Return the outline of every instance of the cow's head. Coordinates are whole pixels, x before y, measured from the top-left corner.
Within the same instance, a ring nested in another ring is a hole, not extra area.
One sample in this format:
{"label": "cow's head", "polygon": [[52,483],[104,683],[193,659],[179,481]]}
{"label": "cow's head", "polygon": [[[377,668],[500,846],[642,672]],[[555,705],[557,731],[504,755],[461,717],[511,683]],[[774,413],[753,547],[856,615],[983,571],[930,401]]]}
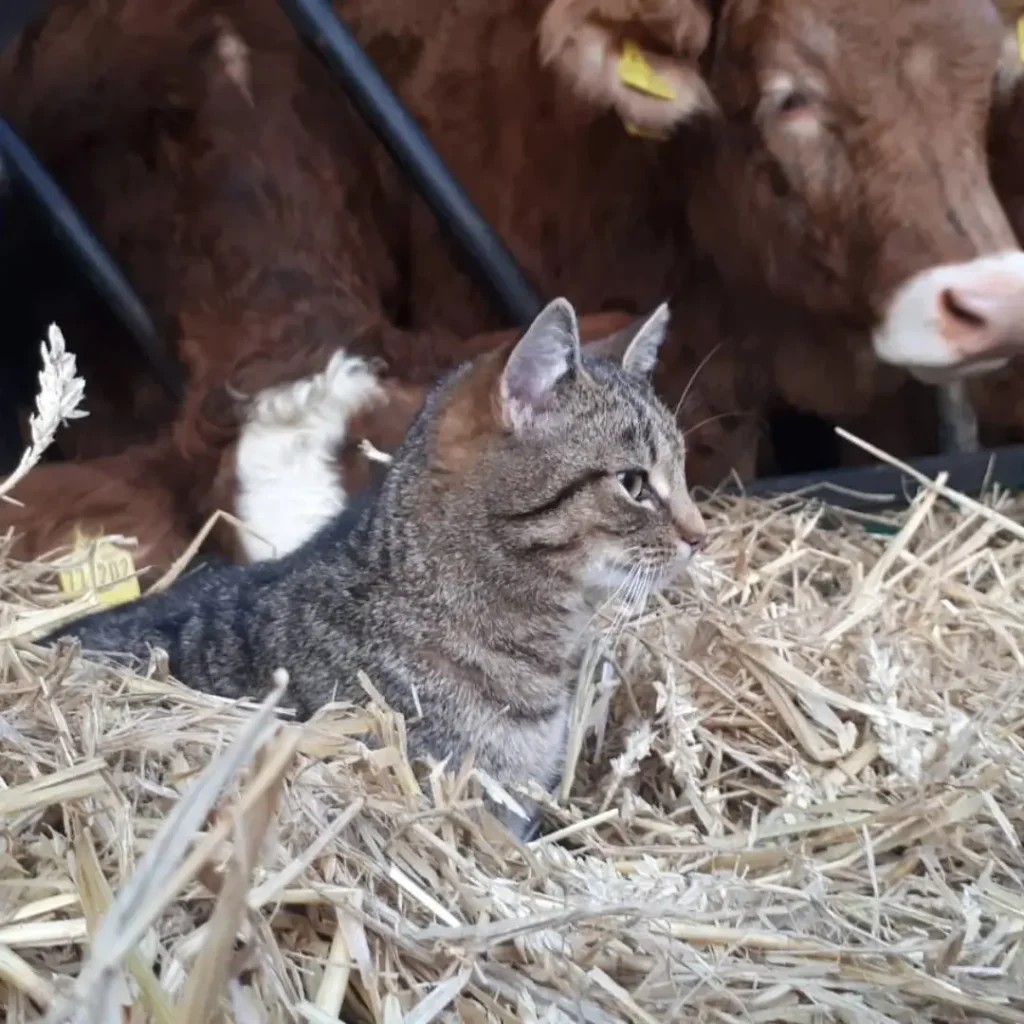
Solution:
{"label": "cow's head", "polygon": [[1021,67],[1014,36],[1019,0],[551,0],[539,30],[541,54],[588,102],[617,110],[627,127],[677,137],[664,145],[680,176],[691,230],[732,287],[760,290],[815,313],[870,327],[877,356],[934,380],[994,368],[1024,345],[1024,259],[990,182],[985,149],[986,127],[995,91],[1009,84]]}

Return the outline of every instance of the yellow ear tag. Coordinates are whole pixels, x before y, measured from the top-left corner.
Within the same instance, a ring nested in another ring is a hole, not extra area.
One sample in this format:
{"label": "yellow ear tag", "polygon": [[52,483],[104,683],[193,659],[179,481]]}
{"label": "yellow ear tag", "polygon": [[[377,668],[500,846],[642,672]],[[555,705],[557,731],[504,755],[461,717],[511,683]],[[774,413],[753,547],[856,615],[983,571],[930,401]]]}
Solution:
{"label": "yellow ear tag", "polygon": [[630,122],[624,122],[624,126],[628,134],[635,137],[658,141],[662,141],[668,138],[668,133],[661,133],[641,127]]}
{"label": "yellow ear tag", "polygon": [[1016,33],[1017,37],[1019,54],[1023,63],[1024,61],[1024,15],[1017,20],[1016,27]]}
{"label": "yellow ear tag", "polygon": [[654,71],[640,47],[631,40],[626,40],[623,45],[618,67],[620,80],[628,86],[638,91],[662,100],[675,100],[675,94],[670,85]]}
{"label": "yellow ear tag", "polygon": [[101,606],[115,606],[138,598],[141,594],[133,558],[129,552],[118,547],[108,540],[99,540],[93,543],[76,528],[71,558],[77,563],[74,567],[59,573],[60,589],[70,597],[76,597],[94,590]]}

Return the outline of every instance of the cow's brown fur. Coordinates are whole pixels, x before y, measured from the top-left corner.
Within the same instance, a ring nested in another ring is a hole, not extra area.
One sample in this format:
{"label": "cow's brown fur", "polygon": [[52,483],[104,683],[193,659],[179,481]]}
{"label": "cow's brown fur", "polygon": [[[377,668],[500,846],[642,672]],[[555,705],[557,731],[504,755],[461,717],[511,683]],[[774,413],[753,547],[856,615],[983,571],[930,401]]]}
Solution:
{"label": "cow's brown fur", "polygon": [[[1000,95],[990,123],[988,152],[993,183],[1019,241],[1024,245],[1024,121],[1024,78],[1018,77],[1011,87]],[[1000,372],[968,381],[968,390],[978,414],[980,439],[987,446],[1024,443],[1024,358],[1017,358]],[[1024,3],[1019,0],[999,0],[1000,6],[1008,17],[1024,17]],[[1019,316],[1024,323],[1024,306]]]}
{"label": "cow's brown fur", "polygon": [[[908,386],[903,372],[878,365],[867,338],[896,284],[929,265],[1010,246],[1013,237],[989,184],[982,143],[997,54],[1005,33],[990,2],[827,0],[471,0],[352,0],[343,14],[492,223],[547,294],[566,294],[578,309],[646,312],[672,294],[675,340],[664,351],[658,387],[676,401],[701,369],[682,414],[691,428],[691,477],[711,484],[731,469],[752,473],[761,417],[776,399],[839,420],[856,419]],[[415,198],[318,60],[302,47],[272,0],[65,1],[42,30],[28,34],[0,60],[0,103],[84,210],[177,342],[190,376],[187,400],[153,453],[163,466],[153,485],[174,492],[159,507],[177,510],[173,537],[189,531],[230,488],[230,451],[238,432],[240,404],[232,397],[318,371],[338,345],[376,358],[407,387],[419,388],[474,351],[469,339],[498,325],[424,204]],[[584,34],[610,48],[630,36],[680,85],[672,104],[641,103],[607,74],[584,80],[578,49]],[[826,127],[814,142],[792,133],[762,93],[767,72],[790,73]],[[899,70],[911,49],[925,42],[942,74],[924,82],[908,81]],[[661,143],[629,136],[622,119],[675,133]],[[63,506],[68,517],[93,517],[85,496]],[[134,454],[125,454],[114,476],[128,482]],[[86,362],[102,377],[103,355],[92,349]],[[243,44],[229,61],[221,44],[227,37]],[[137,532],[152,513],[138,506]]]}
{"label": "cow's brown fur", "polygon": [[5,527],[12,527],[18,539],[13,550],[23,557],[36,557],[54,552],[70,540],[68,510],[87,508],[88,514],[70,521],[91,533],[119,534],[137,538],[139,544],[132,550],[143,586],[149,585],[185,551],[192,539],[189,515],[178,505],[179,493],[167,487],[162,475],[165,463],[162,444],[134,446],[115,456],[104,456],[86,461],[44,464],[31,471],[14,493],[21,505],[4,505],[2,512]]}

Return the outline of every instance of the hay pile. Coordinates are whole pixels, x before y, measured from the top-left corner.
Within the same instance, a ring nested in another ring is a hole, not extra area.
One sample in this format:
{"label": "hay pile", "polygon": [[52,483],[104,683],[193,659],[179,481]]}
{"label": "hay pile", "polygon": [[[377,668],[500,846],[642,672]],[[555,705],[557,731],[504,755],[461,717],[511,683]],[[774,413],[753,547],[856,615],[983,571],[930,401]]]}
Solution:
{"label": "hay pile", "polygon": [[[620,635],[612,661],[590,669],[581,688],[568,798],[548,801],[546,834],[524,849],[467,813],[479,796],[477,777],[413,774],[401,753],[401,726],[385,708],[333,709],[303,728],[196,694],[169,681],[90,666],[72,652],[46,653],[22,639],[0,644],[0,1003],[11,1023],[52,1017],[85,1021],[379,1021],[586,1021],[1023,1021],[1024,858],[1021,851],[1024,703],[1024,536],[1011,503],[956,509],[933,489],[880,529],[848,518],[836,528],[800,501],[719,501],[711,511],[713,541],[699,582],[654,603]],[[48,567],[7,562],[0,569],[7,635],[59,599]],[[383,737],[383,749],[369,752],[351,736],[368,728]]]}
{"label": "hay pile", "polygon": [[[1024,704],[1024,527],[1008,499],[983,507],[945,491],[941,483],[921,493],[910,512],[866,526],[851,516],[837,524],[801,501],[718,501],[710,510],[714,540],[699,577],[608,638],[614,655],[583,666],[565,788],[547,801],[547,833],[524,848],[475,813],[484,779],[467,766],[456,774],[414,772],[403,755],[403,725],[385,707],[331,708],[303,727],[273,716],[280,689],[260,709],[228,705],[168,681],[157,661],[143,676],[85,663],[74,650],[43,651],[30,640],[67,611],[50,564],[16,564],[0,551],[0,1013],[10,1024],[43,1019],[80,1024],[329,1021],[423,1024],[432,1020],[477,1022],[875,1021],[1023,1020],[1024,858],[1021,853]],[[30,450],[0,497],[39,459],[61,422],[78,414],[83,385],[55,327],[42,350],[41,390]],[[382,740],[371,752],[354,737],[369,730]]]}

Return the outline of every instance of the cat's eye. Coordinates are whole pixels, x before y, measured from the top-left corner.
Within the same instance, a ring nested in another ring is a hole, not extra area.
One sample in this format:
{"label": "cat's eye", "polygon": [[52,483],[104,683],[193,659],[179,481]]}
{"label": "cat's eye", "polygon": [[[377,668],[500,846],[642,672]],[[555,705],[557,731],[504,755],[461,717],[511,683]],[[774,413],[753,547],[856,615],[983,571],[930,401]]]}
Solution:
{"label": "cat's eye", "polygon": [[633,469],[619,472],[616,477],[622,487],[633,501],[641,502],[650,498],[650,492],[647,475],[643,470]]}

